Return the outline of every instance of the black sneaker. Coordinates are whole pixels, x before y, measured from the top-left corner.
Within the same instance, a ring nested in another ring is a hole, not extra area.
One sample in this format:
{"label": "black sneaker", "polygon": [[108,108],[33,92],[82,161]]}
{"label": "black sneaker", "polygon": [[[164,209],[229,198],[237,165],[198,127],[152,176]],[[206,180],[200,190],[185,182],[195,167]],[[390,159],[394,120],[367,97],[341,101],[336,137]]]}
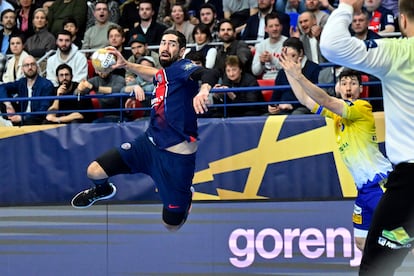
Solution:
{"label": "black sneaker", "polygon": [[92,205],[97,201],[112,198],[116,193],[116,186],[111,183],[109,183],[110,189],[106,192],[102,193],[95,187],[82,191],[76,195],[74,197],[71,202],[71,205],[75,208],[86,208]]}

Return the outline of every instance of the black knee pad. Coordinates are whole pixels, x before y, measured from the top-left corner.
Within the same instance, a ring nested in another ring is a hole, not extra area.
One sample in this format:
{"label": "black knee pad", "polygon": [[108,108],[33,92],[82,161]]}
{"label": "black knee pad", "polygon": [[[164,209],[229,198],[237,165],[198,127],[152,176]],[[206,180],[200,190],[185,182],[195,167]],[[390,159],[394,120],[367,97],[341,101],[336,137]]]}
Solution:
{"label": "black knee pad", "polygon": [[163,220],[166,224],[174,226],[176,226],[180,225],[185,222],[186,218],[187,218],[188,212],[173,212],[167,209],[168,208],[163,208]]}
{"label": "black knee pad", "polygon": [[94,160],[101,166],[105,172],[109,177],[112,176],[119,174],[124,174],[131,173],[131,172],[130,168],[126,165],[122,158],[120,152],[115,148],[106,152]]}

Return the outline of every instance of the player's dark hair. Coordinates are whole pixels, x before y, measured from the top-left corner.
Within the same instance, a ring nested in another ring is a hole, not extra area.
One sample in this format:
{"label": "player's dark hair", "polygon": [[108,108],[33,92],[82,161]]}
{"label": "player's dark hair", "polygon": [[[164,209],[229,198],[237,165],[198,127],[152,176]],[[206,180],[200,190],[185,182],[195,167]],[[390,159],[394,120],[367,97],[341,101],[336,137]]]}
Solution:
{"label": "player's dark hair", "polygon": [[399,3],[399,8],[400,14],[404,14],[410,21],[414,20],[414,1],[410,0],[400,0]]}
{"label": "player's dark hair", "polygon": [[180,49],[184,47],[185,49],[186,45],[186,40],[185,36],[181,32],[174,30],[166,30],[163,34],[163,36],[168,34],[172,34],[176,36],[177,36],[178,44],[179,42],[179,47]]}
{"label": "player's dark hair", "polygon": [[56,76],[58,76],[58,72],[64,69],[67,69],[70,73],[71,76],[73,76],[73,72],[71,67],[67,64],[63,63],[59,65],[56,69]]}
{"label": "player's dark hair", "polygon": [[356,77],[360,85],[362,84],[361,72],[354,70],[345,68],[339,75],[338,78],[339,81],[344,78],[347,77]]}

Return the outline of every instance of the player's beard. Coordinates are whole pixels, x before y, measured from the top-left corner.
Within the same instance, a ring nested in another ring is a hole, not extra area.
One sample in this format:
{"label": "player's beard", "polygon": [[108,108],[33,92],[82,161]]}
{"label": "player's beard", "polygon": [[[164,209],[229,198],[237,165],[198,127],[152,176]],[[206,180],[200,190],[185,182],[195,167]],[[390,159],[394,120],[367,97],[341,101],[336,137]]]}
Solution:
{"label": "player's beard", "polygon": [[168,67],[169,66],[175,62],[175,61],[179,60],[180,57],[178,53],[177,54],[173,56],[168,60],[162,60],[160,55],[160,58],[159,56],[160,65],[164,68]]}

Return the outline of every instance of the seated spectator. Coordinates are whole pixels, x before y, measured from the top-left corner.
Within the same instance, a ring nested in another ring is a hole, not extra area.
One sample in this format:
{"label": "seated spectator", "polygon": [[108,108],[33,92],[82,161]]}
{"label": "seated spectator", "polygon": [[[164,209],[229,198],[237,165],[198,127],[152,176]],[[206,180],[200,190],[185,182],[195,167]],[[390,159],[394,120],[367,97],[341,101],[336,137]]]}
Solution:
{"label": "seated spectator", "polygon": [[[108,40],[108,45],[113,47],[117,49],[118,51],[122,53],[123,57],[127,59],[131,56],[131,51],[124,48],[125,36],[125,35],[124,31],[122,27],[118,25],[113,25],[109,28],[107,36]],[[123,68],[118,68],[113,71],[114,74],[117,74],[123,77],[125,77],[126,70]]]}
{"label": "seated spectator", "polygon": [[12,35],[10,39],[10,48],[13,55],[8,61],[7,59],[5,74],[4,72],[2,82],[11,82],[19,79],[25,76],[22,70],[23,61],[29,54],[23,50],[23,35]]}
{"label": "seated spectator", "polygon": [[[172,6],[175,4],[183,5],[187,9],[189,5],[191,1],[192,0],[161,0],[160,2],[158,15],[157,20],[159,22],[169,27],[172,25],[172,20],[170,16],[172,11]],[[154,7],[156,7],[155,4]]]}
{"label": "seated spectator", "polygon": [[282,27],[282,34],[287,37],[289,37],[290,21],[290,17],[286,13],[277,11],[273,11],[274,0],[258,0],[257,2],[258,8],[258,12],[255,14],[249,17],[246,23],[246,26],[242,32],[241,39],[244,40],[257,40],[262,41],[269,36],[265,30],[265,19],[266,15],[272,12],[277,14],[279,18],[280,24]]}
{"label": "seated spectator", "polygon": [[[318,83],[318,79],[320,68],[317,64],[307,59],[304,53],[304,48],[302,42],[298,38],[293,37],[289,38],[283,43],[283,47],[286,47],[286,55],[291,58],[295,62],[300,62],[302,67],[302,72],[306,78],[307,78],[313,83]],[[278,104],[274,104],[268,105],[268,112],[271,114],[283,115],[296,114],[311,114],[310,110],[298,103],[282,103]],[[298,101],[291,88],[287,88],[281,89],[274,90],[271,100],[273,102],[285,102]],[[282,68],[278,74],[275,81],[275,85],[289,85],[286,74]]]}
{"label": "seated spectator", "polygon": [[[47,111],[72,111],[67,113],[51,113],[47,114],[45,123],[66,123],[64,124],[73,123],[88,123],[93,121],[96,117],[95,112],[84,112],[84,110],[92,110],[93,108],[91,98],[82,97],[77,99],[64,99],[65,96],[71,96],[75,95],[74,90],[78,87],[78,83],[72,81],[73,74],[72,73],[72,68],[66,64],[60,64],[56,70],[56,77],[58,81],[58,85],[55,89],[55,95],[60,97],[59,99],[55,99]],[[73,111],[74,110],[80,110],[78,111]]]}
{"label": "seated spectator", "polygon": [[39,58],[45,55],[48,51],[56,49],[56,39],[53,34],[48,31],[47,26],[48,22],[47,21],[47,16],[46,12],[43,8],[39,8],[34,11],[33,16],[33,26],[35,29],[35,33],[26,40],[25,46],[25,50],[36,58]]}
{"label": "seated spectator", "polygon": [[249,73],[251,70],[251,65],[253,56],[251,51],[247,44],[243,41],[235,39],[235,29],[231,21],[227,19],[223,19],[219,24],[219,36],[224,45],[217,46],[217,54],[214,69],[218,70],[223,77],[225,69],[225,61],[227,56],[232,55],[236,55],[240,60]]}
{"label": "seated spectator", "polygon": [[[75,93],[84,95],[88,94],[92,91],[96,93],[96,94],[107,95],[114,93],[120,93],[121,89],[125,86],[125,78],[121,76],[114,74],[111,72],[104,72],[96,71],[97,76],[95,76],[87,80],[84,79],[80,81]],[[101,109],[119,109],[123,101],[117,97],[102,97],[98,98]],[[120,115],[120,111],[108,111],[103,113],[103,117],[95,120],[94,122],[118,122],[121,120]]]}
{"label": "seated spectator", "polygon": [[362,40],[378,39],[382,38],[379,34],[369,29],[370,20],[369,16],[370,16],[367,10],[363,9],[363,10],[359,12],[355,12],[353,15],[353,19],[351,25],[351,34],[356,37]]}
{"label": "seated spectator", "polygon": [[71,33],[72,37],[72,43],[78,47],[78,49],[81,49],[82,47],[82,38],[80,33],[79,35],[79,27],[77,23],[75,18],[71,16],[65,18],[62,24],[63,25],[63,29],[68,31]]}
{"label": "seated spectator", "polygon": [[192,0],[190,4],[189,5],[188,10],[194,12],[194,16],[200,20],[200,22],[206,24],[206,23],[201,20],[201,14],[203,7],[207,7],[205,6],[207,5],[214,8],[215,20],[220,20],[224,17],[222,0],[207,0],[209,1],[203,0]]}
{"label": "seated spectator", "polygon": [[[132,55],[129,57],[128,61],[130,62],[137,63],[140,58],[141,57],[146,56],[150,56],[153,58],[155,67],[157,68],[161,68],[161,66],[159,62],[159,54],[153,51],[149,50],[144,36],[140,34],[136,35],[134,35],[131,39],[129,43],[130,48],[131,46],[131,51]],[[130,76],[134,79],[137,75],[134,73],[130,71],[126,71],[126,75],[125,76],[126,78]]]}
{"label": "seated spectator", "polygon": [[147,44],[150,45],[159,45],[161,41],[162,36],[164,32],[168,27],[157,22],[154,18],[155,12],[154,7],[155,7],[151,0],[142,0],[139,4],[139,14],[140,20],[136,26],[130,30],[129,35],[129,39],[135,37],[140,34],[144,36]]}
{"label": "seated spectator", "polygon": [[206,63],[206,59],[204,55],[200,52],[192,50],[185,55],[185,58],[190,60],[193,63],[199,66],[204,67],[205,67]]}
{"label": "seated spectator", "polygon": [[241,30],[243,30],[247,21],[249,17],[257,13],[257,0],[233,1],[235,0],[223,0],[223,10],[225,19],[231,20],[232,24],[235,28],[235,34],[240,34]]}
{"label": "seated spectator", "polygon": [[[136,75],[135,78],[128,77],[125,79],[126,83],[125,87],[121,89],[121,92],[130,93],[134,93],[135,95],[140,94],[140,98],[142,98],[141,103],[143,107],[151,108],[151,94],[154,90],[154,86],[152,78],[145,78],[145,76]],[[152,56],[143,56],[138,59],[136,63],[142,65],[151,67],[155,67],[155,62]],[[144,116],[149,116],[150,110],[146,110],[144,113]],[[130,114],[134,114],[131,111]]]}
{"label": "seated spectator", "polygon": [[[263,115],[265,112],[265,105],[231,106],[232,104],[241,103],[263,103],[264,99],[260,90],[256,90],[254,91],[226,92],[227,93],[214,93],[213,97],[215,104],[220,104],[227,103],[227,117],[246,116],[252,116]],[[225,62],[225,76],[224,74],[222,85],[218,84],[214,88],[228,88],[251,87],[259,86],[256,78],[252,75],[243,71],[243,64],[237,56],[227,56]],[[212,116],[217,117],[217,113]]]}
{"label": "seated spectator", "polygon": [[108,45],[107,34],[110,27],[115,24],[109,21],[109,14],[108,5],[106,1],[102,0],[99,0],[96,2],[94,14],[95,18],[95,25],[89,27],[85,33],[83,42],[82,49],[97,49],[105,47]]}
{"label": "seated spectator", "polygon": [[[213,68],[215,63],[217,52],[216,48],[213,46],[208,44],[211,42],[211,35],[210,30],[208,26],[201,23],[194,27],[193,34],[192,32],[192,37],[196,44],[194,49],[193,50],[193,51],[200,52],[205,58],[205,63],[204,67],[209,68]],[[188,48],[187,47],[186,52],[187,53],[193,49]],[[186,57],[186,54],[183,56]]]}
{"label": "seated spectator", "polygon": [[[42,77],[38,74],[38,66],[34,57],[29,55],[24,59],[22,64],[24,77],[12,82],[5,83],[0,85],[0,98],[21,98],[45,96],[53,96],[54,92],[53,84],[47,79]],[[7,113],[12,113],[7,117],[14,125],[27,125],[40,124],[45,120],[46,114],[34,114],[30,112],[36,112],[47,111],[51,103],[51,100],[45,100],[27,101],[25,100],[19,103],[12,101],[8,101],[4,102]],[[18,115],[17,112],[28,112],[24,115]]]}
{"label": "seated spectator", "polygon": [[276,1],[275,2],[275,6],[277,11],[289,14],[290,13],[299,13],[299,14],[305,11],[306,9],[305,5],[305,1],[297,0],[278,0]]}
{"label": "seated spectator", "polygon": [[55,0],[49,8],[47,13],[49,26],[49,31],[56,36],[59,31],[61,31],[63,22],[69,16],[73,17],[76,21],[79,29],[79,33],[83,33],[86,29],[87,1],[83,0]]}
{"label": "seated spectator", "polygon": [[121,4],[119,8],[121,15],[118,24],[123,28],[125,33],[128,34],[130,30],[131,30],[138,26],[140,21],[140,16],[138,10],[139,12],[139,5],[141,1],[139,0],[128,0],[130,1],[125,1]]}
{"label": "seated spectator", "polygon": [[84,54],[79,51],[76,45],[72,44],[71,33],[65,30],[61,30],[57,35],[56,43],[57,49],[56,53],[52,56],[48,58],[47,62],[46,71],[46,77],[53,82],[56,87],[58,84],[56,77],[56,69],[60,64],[65,63],[69,65],[73,70],[73,79],[75,82],[79,82],[83,79],[87,79],[88,67],[87,60]]}
{"label": "seated spectator", "polygon": [[316,19],[316,25],[320,27],[322,29],[325,25],[328,19],[329,15],[328,13],[321,10],[321,5],[320,0],[306,0],[305,3],[306,12],[307,11],[313,13]]}
{"label": "seated spectator", "polygon": [[379,34],[390,33],[395,31],[394,15],[392,11],[385,8],[381,6],[381,0],[364,0],[364,6],[370,14],[370,22],[369,29]]}
{"label": "seated spectator", "polygon": [[[119,5],[118,1],[114,0],[106,0],[104,1],[108,3],[109,18],[108,20],[113,23],[118,24],[120,19],[120,14]],[[87,16],[86,29],[87,29],[95,25],[95,20],[96,20],[94,16],[95,8],[96,4],[102,0],[88,0],[87,3],[88,9]]]}
{"label": "seated spectator", "polygon": [[279,16],[273,12],[266,15],[265,20],[265,30],[269,37],[262,41],[255,46],[255,53],[253,58],[252,67],[252,73],[256,76],[261,76],[262,79],[275,79],[280,68],[278,57],[281,52],[283,43],[286,39],[288,38],[282,35],[282,27],[281,22]]}
{"label": "seated spectator", "polygon": [[1,51],[2,55],[11,54],[9,45],[9,41],[11,36],[16,34],[20,34],[17,28],[16,17],[14,10],[10,9],[5,9],[1,14],[1,24],[3,28],[0,32],[0,43]]}
{"label": "seated spectator", "polygon": [[209,3],[206,3],[201,6],[199,14],[200,22],[208,26],[209,27],[212,38],[211,42],[216,42],[220,41],[219,37],[218,36],[218,26],[219,22],[216,7]]}
{"label": "seated spectator", "polygon": [[194,25],[190,23],[188,13],[186,9],[185,9],[183,5],[175,4],[172,7],[171,14],[172,26],[167,30],[176,30],[182,33],[186,38],[186,42],[191,44],[195,42],[194,41],[192,35],[194,27]]}
{"label": "seated spectator", "polygon": [[18,30],[23,34],[24,34],[25,39],[26,39],[32,35],[33,35],[34,31],[33,24],[33,20],[34,12],[36,8],[33,0],[18,0],[19,6],[20,7],[16,9],[17,21]]}

